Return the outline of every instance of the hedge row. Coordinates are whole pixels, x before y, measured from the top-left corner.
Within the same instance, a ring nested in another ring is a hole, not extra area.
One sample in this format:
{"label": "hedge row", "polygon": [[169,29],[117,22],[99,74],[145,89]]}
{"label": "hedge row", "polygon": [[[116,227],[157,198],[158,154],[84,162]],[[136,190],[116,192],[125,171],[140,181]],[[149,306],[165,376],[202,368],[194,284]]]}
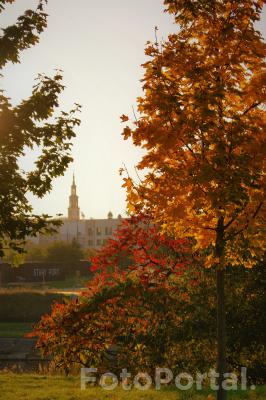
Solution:
{"label": "hedge row", "polygon": [[40,319],[43,314],[49,313],[51,309],[51,305],[55,302],[62,302],[66,295],[59,294],[55,293],[20,291],[16,292],[12,291],[11,293],[6,292],[4,293],[0,293],[0,322],[36,322]]}

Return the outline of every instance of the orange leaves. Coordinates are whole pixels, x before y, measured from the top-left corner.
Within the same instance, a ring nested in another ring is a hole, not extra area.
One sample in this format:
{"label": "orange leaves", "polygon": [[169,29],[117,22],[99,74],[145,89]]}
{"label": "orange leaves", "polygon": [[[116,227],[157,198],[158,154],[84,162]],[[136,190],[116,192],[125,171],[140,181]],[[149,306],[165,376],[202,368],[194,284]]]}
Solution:
{"label": "orange leaves", "polygon": [[[131,128],[130,130],[129,126],[126,126],[123,131],[124,140],[127,140],[131,135]],[[128,121],[129,121],[129,117],[124,114],[120,116],[121,122],[124,123]]]}
{"label": "orange leaves", "polygon": [[[196,249],[214,251],[219,218],[224,217],[223,239],[227,250],[227,263],[246,262],[249,255],[248,248],[258,247],[257,254],[264,248],[263,240],[259,232],[263,232],[265,220],[261,211],[254,219],[251,205],[258,194],[260,201],[265,201],[266,178],[265,173],[266,145],[265,126],[265,111],[262,106],[265,102],[265,63],[266,47],[254,27],[254,21],[259,18],[262,2],[249,0],[217,2],[217,9],[210,6],[211,2],[193,2],[164,0],[169,12],[174,14],[181,29],[169,37],[160,50],[156,44],[148,43],[147,54],[151,57],[144,65],[145,72],[143,80],[144,97],[138,99],[140,117],[131,130],[128,126],[124,132],[124,138],[131,137],[134,144],[145,149],[146,153],[138,165],[143,170],[148,169],[147,174],[137,188],[127,183],[128,200],[130,211],[147,209],[165,231],[174,233],[177,237],[194,237],[197,241]],[[215,253],[206,260],[206,264],[215,263]],[[247,214],[243,218],[243,209]]]}
{"label": "orange leaves", "polygon": [[139,195],[137,187],[134,185],[133,180],[129,177],[125,178],[123,178],[124,183],[123,183],[122,187],[126,188],[127,192],[127,209],[128,213],[130,216],[136,214],[138,209],[137,204],[139,204],[141,201],[140,195]]}
{"label": "orange leaves", "polygon": [[127,117],[124,113],[120,118],[122,122],[123,123],[128,121],[129,120],[128,115]]}
{"label": "orange leaves", "polygon": [[133,189],[133,182],[131,178],[124,178],[123,180],[124,182],[123,187],[130,191]]}
{"label": "orange leaves", "polygon": [[131,129],[127,126],[126,126],[123,131],[123,134],[122,134],[124,138],[124,140],[127,140],[130,136],[131,138]]}

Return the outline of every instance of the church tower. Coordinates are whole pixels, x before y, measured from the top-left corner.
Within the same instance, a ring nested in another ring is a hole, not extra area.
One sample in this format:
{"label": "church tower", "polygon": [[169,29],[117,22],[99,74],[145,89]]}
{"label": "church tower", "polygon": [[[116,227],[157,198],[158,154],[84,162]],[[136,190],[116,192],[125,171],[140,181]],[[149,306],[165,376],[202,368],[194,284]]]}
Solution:
{"label": "church tower", "polygon": [[71,194],[69,197],[68,219],[68,220],[75,221],[81,220],[80,219],[80,211],[78,203],[78,197],[76,193],[76,190],[75,177],[73,173],[73,180],[71,188]]}

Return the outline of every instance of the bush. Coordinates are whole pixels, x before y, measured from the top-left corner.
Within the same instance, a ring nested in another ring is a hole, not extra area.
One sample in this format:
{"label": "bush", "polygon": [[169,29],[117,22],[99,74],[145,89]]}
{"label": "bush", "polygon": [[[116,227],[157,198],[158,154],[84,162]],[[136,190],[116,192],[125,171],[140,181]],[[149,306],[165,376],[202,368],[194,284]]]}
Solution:
{"label": "bush", "polygon": [[[111,242],[101,251],[93,262],[93,270],[99,272],[88,284],[87,290],[79,300],[65,305],[56,304],[51,314],[44,317],[36,327],[36,333],[39,338],[38,344],[45,354],[54,353],[59,364],[69,368],[72,362],[88,366],[92,365],[102,368],[115,369],[130,368],[131,372],[144,370],[149,372],[157,366],[170,367],[174,372],[185,371],[190,373],[205,372],[216,365],[216,284],[215,269],[206,269],[187,254],[187,244],[158,234],[153,226],[145,226],[145,220],[140,224],[128,220],[120,231],[120,236]],[[249,381],[256,383],[265,382],[266,370],[266,328],[265,305],[266,270],[265,263],[256,266],[251,270],[241,267],[227,268],[226,273],[226,288],[228,372],[238,372],[241,366],[247,366]],[[131,263],[127,270],[119,268],[118,259],[121,251],[128,252]],[[108,359],[108,350],[116,350],[115,357]]]}

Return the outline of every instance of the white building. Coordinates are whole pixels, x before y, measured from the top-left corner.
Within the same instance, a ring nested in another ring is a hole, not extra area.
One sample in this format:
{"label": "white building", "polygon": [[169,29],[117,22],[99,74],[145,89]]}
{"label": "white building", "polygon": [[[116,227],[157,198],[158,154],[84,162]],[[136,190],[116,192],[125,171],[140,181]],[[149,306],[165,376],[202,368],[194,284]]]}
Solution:
{"label": "white building", "polygon": [[113,218],[113,214],[109,212],[106,219],[80,219],[80,211],[77,193],[77,189],[74,175],[70,193],[69,199],[68,218],[63,219],[63,224],[58,229],[58,233],[51,236],[39,236],[39,244],[45,244],[52,243],[56,241],[71,242],[74,240],[78,242],[84,248],[100,248],[105,243],[108,238],[112,237],[115,230],[116,230],[122,219],[120,214],[117,218]]}

